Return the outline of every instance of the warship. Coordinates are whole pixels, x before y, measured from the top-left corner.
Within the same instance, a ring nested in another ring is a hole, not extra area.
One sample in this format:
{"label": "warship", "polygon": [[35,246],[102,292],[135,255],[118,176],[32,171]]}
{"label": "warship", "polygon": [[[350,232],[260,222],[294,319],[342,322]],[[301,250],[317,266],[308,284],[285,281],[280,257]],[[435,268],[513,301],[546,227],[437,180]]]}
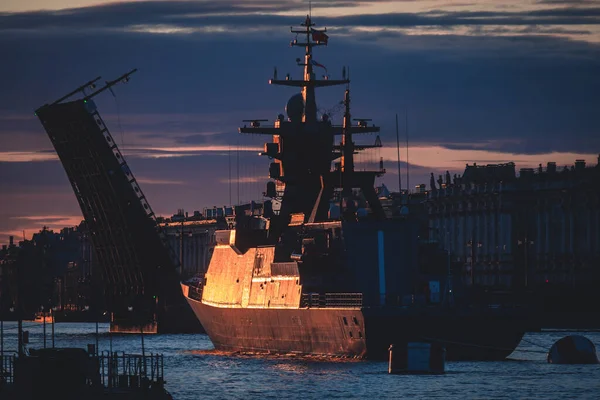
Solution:
{"label": "warship", "polygon": [[[206,273],[194,282],[181,282],[183,294],[217,350],[248,353],[278,353],[378,359],[387,357],[390,344],[398,346],[414,341],[443,343],[448,360],[502,360],[513,352],[528,329],[526,312],[514,304],[490,304],[455,300],[449,259],[431,257],[433,251],[419,239],[420,221],[406,210],[394,217],[387,216],[375,188],[375,179],[385,173],[382,160],[378,169],[369,171],[356,167],[354,156],[360,151],[382,146],[378,135],[374,145],[356,144],[354,134],[379,134],[380,128],[370,123],[371,119],[351,119],[349,69],[343,68],[342,79],[331,79],[327,74],[318,79],[315,69],[325,67],[313,58],[313,48],[328,45],[327,28],[317,29],[308,15],[300,27],[290,29],[297,37],[289,44],[305,49],[304,58],[295,60],[303,69],[302,79],[278,79],[276,68],[269,84],[299,88],[301,92],[292,96],[285,107],[287,118],[280,114],[271,126],[264,119],[248,120],[238,133],[272,135],[261,154],[271,159],[262,213],[237,212],[235,228],[216,231],[216,245]],[[318,112],[315,88],[345,85],[343,123],[335,126],[330,115]],[[422,271],[424,258],[437,259],[444,274],[436,280]]]}

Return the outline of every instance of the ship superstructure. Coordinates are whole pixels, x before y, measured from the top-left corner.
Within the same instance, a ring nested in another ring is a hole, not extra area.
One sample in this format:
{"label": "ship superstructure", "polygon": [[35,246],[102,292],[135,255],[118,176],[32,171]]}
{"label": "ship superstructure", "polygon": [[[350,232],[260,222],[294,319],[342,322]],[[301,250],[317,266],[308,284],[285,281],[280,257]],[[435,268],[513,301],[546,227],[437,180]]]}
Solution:
{"label": "ship superstructure", "polygon": [[[385,355],[390,344],[400,345],[412,340],[445,342],[449,359],[503,359],[515,349],[525,332],[524,320],[514,309],[459,307],[452,302],[451,284],[444,284],[444,302],[414,302],[419,280],[419,251],[418,222],[408,216],[392,219],[386,217],[375,190],[375,178],[385,173],[381,161],[379,170],[359,172],[355,167],[354,155],[361,150],[382,145],[378,135],[374,145],[357,145],[352,135],[367,133],[379,133],[380,129],[367,119],[352,119],[350,111],[350,80],[344,68],[342,79],[316,78],[315,67],[322,67],[313,57],[313,48],[328,44],[326,29],[317,30],[309,15],[299,29],[290,29],[296,36],[291,45],[305,48],[304,58],[295,60],[303,69],[303,79],[278,79],[276,70],[270,84],[300,88],[301,92],[292,96],[286,106],[287,119],[281,113],[270,127],[261,119],[249,120],[239,133],[273,135],[261,154],[271,159],[263,216],[238,216],[235,229],[216,232],[217,244],[207,271],[200,285],[182,284],[184,294],[217,349],[234,351],[292,353],[375,358]],[[346,85],[343,99],[344,113],[342,125],[334,125],[326,112],[318,117],[315,88]]]}

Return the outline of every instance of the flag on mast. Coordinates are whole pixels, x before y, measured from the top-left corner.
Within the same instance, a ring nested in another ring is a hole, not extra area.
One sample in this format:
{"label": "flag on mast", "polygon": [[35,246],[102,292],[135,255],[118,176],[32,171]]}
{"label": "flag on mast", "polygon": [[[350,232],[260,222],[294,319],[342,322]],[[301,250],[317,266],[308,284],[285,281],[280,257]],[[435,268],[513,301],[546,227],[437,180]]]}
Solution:
{"label": "flag on mast", "polygon": [[328,40],[328,35],[327,35],[323,32],[322,31],[312,30],[312,40],[319,43],[321,42],[325,44],[327,44]]}
{"label": "flag on mast", "polygon": [[311,59],[311,64],[315,66],[323,68],[327,74],[327,68],[323,65],[319,63],[313,59]]}

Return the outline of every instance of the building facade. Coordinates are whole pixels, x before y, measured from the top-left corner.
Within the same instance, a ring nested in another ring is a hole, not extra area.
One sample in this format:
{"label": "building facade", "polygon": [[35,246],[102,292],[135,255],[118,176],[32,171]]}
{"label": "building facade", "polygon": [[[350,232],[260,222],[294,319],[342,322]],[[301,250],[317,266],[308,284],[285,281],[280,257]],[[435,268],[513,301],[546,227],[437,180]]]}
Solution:
{"label": "building facade", "polygon": [[[172,256],[175,264],[179,266],[180,275],[182,280],[195,276],[203,275],[206,271],[208,267],[216,241],[215,231],[219,229],[228,229],[228,225],[225,217],[227,211],[223,208],[220,213],[211,209],[205,210],[204,215],[196,212],[190,217],[180,209],[177,214],[159,221],[160,226],[166,233]],[[204,216],[210,214],[210,219]]]}
{"label": "building facade", "polygon": [[587,166],[583,160],[577,160],[575,165],[558,169],[555,163],[549,162],[546,167],[521,168],[517,175],[514,163],[481,166],[467,164],[463,175],[444,179],[440,176],[436,183],[432,177],[425,205],[429,221],[430,237],[440,241],[451,253],[453,264],[462,266],[461,271],[454,271],[466,285],[506,288],[538,288],[546,286],[558,286],[576,288],[600,282],[600,165]]}

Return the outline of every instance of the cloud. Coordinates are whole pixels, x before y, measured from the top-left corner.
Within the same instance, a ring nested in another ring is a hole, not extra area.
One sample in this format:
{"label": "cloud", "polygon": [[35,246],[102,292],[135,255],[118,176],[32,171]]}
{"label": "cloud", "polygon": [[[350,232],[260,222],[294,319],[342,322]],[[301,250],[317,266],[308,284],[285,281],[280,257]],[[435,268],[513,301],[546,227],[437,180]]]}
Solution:
{"label": "cloud", "polygon": [[222,183],[231,183],[235,184],[239,183],[241,184],[256,183],[260,182],[263,183],[267,181],[267,177],[261,177],[256,176],[252,177],[244,177],[238,178],[224,179],[226,178],[220,179],[221,184]]}
{"label": "cloud", "polygon": [[575,6],[580,5],[597,5],[597,1],[595,0],[538,0],[536,3],[540,4],[561,5]]}
{"label": "cloud", "polygon": [[160,185],[181,185],[185,184],[185,182],[180,180],[165,180],[149,178],[137,178],[136,181],[141,184]]}
{"label": "cloud", "polygon": [[0,152],[0,162],[37,162],[54,160],[58,160],[58,156],[54,153],[50,153],[49,151],[23,151],[21,152],[14,151],[10,152]]}
{"label": "cloud", "polygon": [[9,244],[9,236],[13,236],[15,244],[24,239],[30,240],[33,234],[45,227],[58,233],[63,227],[70,227],[79,225],[84,218],[80,215],[29,215],[7,216],[0,214],[0,244]]}
{"label": "cloud", "polygon": [[34,221],[38,222],[42,221],[43,222],[55,222],[59,221],[72,220],[73,218],[77,218],[81,219],[81,216],[65,215],[27,215],[25,216],[17,216],[11,217],[11,219],[18,220]]}
{"label": "cloud", "polygon": [[223,140],[218,136],[222,135],[222,132],[207,132],[203,133],[184,135],[178,136],[174,138],[177,143],[193,145],[210,143],[214,143]]}
{"label": "cloud", "polygon": [[129,148],[123,153],[126,157],[155,158],[191,157],[200,156],[207,153],[212,153],[224,156],[228,155],[232,152],[245,152],[256,153],[262,149],[258,147],[241,146],[235,147],[224,145],[182,145],[182,146],[155,148],[147,148],[143,147],[137,148]]}
{"label": "cloud", "polygon": [[[409,149],[410,158],[409,159],[411,166],[418,166],[432,170],[440,170],[463,171],[466,163],[491,164],[514,162],[520,167],[536,167],[540,164],[544,165],[548,162],[552,161],[557,163],[557,165],[573,165],[576,159],[584,159],[590,165],[595,165],[598,161],[598,154],[592,153],[578,153],[556,152],[532,154],[497,152],[483,150],[461,149],[450,149],[439,146],[414,146]],[[397,160],[396,149],[391,147],[384,147],[381,152],[383,158],[388,162],[393,162]],[[401,153],[401,158],[405,155]]]}
{"label": "cloud", "polygon": [[[208,152],[212,152],[224,155],[238,151],[256,153],[262,150],[260,147],[235,147],[223,145],[207,145],[203,146],[197,145],[158,148],[136,147],[128,147],[122,152],[126,158],[165,158],[182,157],[199,156]],[[40,150],[38,151],[8,152],[0,152],[0,163],[14,163],[37,162],[60,161],[54,150]]]}
{"label": "cloud", "polygon": [[[269,31],[274,27],[296,25],[301,22],[298,16],[280,15],[285,11],[305,9],[306,5],[298,2],[251,2],[229,1],[207,2],[171,1],[149,1],[132,3],[128,2],[59,11],[40,11],[14,14],[8,13],[0,14],[0,29],[11,31],[37,32],[47,34],[83,29],[87,32],[110,31],[126,31],[138,33],[181,34],[236,33],[246,35]],[[365,27],[393,27],[487,25],[592,25],[600,23],[600,7],[563,7],[509,11],[492,10],[480,11],[454,11],[439,9],[422,12],[390,12],[383,14],[363,14],[323,17],[319,18],[319,26],[344,27],[360,26]],[[355,7],[358,3],[341,2],[327,4],[331,7]]]}

